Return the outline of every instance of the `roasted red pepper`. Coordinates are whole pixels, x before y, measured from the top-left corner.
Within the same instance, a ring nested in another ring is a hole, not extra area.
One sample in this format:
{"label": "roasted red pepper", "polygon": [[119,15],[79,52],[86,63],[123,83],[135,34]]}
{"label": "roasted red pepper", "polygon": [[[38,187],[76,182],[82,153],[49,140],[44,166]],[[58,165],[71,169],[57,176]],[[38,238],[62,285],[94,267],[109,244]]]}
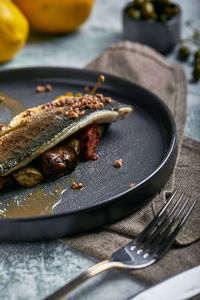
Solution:
{"label": "roasted red pepper", "polygon": [[97,124],[91,124],[82,129],[79,134],[80,140],[80,146],[81,158],[86,160],[93,159],[93,156],[97,147],[101,134],[100,126]]}

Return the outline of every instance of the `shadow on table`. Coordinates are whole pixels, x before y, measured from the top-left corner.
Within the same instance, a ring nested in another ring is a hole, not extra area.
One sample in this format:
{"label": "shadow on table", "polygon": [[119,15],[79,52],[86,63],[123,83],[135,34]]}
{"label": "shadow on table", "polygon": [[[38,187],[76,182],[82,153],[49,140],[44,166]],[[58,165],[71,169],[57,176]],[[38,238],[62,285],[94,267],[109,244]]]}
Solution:
{"label": "shadow on table", "polygon": [[78,31],[66,34],[44,34],[37,32],[33,30],[30,30],[29,36],[27,42],[29,44],[34,44],[46,42],[53,41],[60,38],[72,37],[73,35],[75,38],[77,34],[77,37],[79,33]]}

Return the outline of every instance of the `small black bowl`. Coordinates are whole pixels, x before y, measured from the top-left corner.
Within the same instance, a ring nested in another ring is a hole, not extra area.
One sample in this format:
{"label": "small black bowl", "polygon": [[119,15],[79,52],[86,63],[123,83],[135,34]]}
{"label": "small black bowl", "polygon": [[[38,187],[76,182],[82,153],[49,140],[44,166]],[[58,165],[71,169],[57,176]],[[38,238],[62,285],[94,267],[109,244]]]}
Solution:
{"label": "small black bowl", "polygon": [[132,6],[132,1],[124,8],[123,13],[123,30],[124,38],[133,41],[145,44],[155,49],[161,53],[165,54],[169,53],[180,40],[181,26],[181,17],[182,13],[179,5],[175,4],[179,9],[178,13],[170,19],[166,21],[162,21],[138,20],[130,17],[128,13],[128,9]]}

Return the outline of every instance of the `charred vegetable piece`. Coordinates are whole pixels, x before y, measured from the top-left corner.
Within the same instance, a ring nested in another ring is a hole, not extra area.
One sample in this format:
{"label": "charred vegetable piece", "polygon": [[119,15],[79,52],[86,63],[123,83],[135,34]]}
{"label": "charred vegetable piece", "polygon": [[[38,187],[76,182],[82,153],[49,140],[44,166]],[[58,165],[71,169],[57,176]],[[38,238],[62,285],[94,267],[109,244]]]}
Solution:
{"label": "charred vegetable piece", "polygon": [[79,157],[80,155],[80,140],[77,138],[69,138],[71,139],[67,139],[66,145],[70,147],[75,150],[76,153]]}
{"label": "charred vegetable piece", "polygon": [[24,187],[30,187],[34,186],[39,183],[41,183],[44,179],[41,173],[35,168],[29,166],[20,169],[14,172],[13,175],[14,178],[19,184],[20,185]]}
{"label": "charred vegetable piece", "polygon": [[103,126],[101,126],[97,124],[93,124],[89,125],[80,131],[80,141],[81,157],[86,160],[92,159],[96,149],[98,145],[99,140],[103,133]]}
{"label": "charred vegetable piece", "polygon": [[74,170],[78,162],[79,157],[74,149],[66,145],[59,145],[49,150],[44,153],[38,158],[38,162],[40,163],[40,166],[42,174],[48,179],[55,179],[70,173]]}

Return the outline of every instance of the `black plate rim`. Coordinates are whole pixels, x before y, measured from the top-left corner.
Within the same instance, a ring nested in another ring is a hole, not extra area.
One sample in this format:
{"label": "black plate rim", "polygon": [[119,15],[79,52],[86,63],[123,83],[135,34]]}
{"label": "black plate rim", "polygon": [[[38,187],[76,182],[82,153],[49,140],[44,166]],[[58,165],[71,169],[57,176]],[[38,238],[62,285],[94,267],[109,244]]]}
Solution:
{"label": "black plate rim", "polygon": [[142,181],[131,188],[127,191],[121,193],[116,196],[107,199],[98,204],[93,205],[89,207],[72,210],[67,212],[51,214],[47,215],[35,216],[15,218],[0,218],[0,222],[10,222],[8,223],[17,222],[24,222],[44,220],[48,219],[52,219],[62,217],[72,216],[75,214],[79,214],[91,212],[99,209],[110,204],[119,198],[129,193],[133,190],[140,190],[141,186],[150,181],[155,175],[159,173],[164,166],[168,163],[171,157],[177,149],[178,138],[176,124],[172,113],[166,104],[155,94],[149,90],[129,80],[105,72],[101,72],[93,70],[74,68],[63,67],[47,66],[31,66],[29,67],[17,68],[12,68],[0,70],[0,75],[16,72],[46,71],[55,70],[57,71],[60,70],[67,72],[76,72],[83,73],[87,72],[94,76],[98,76],[101,74],[119,81],[119,80],[123,80],[126,84],[130,84],[135,86],[141,90],[143,90],[150,96],[154,97],[158,103],[165,111],[168,118],[170,122],[172,132],[171,135],[171,139],[168,150],[159,166],[147,177]]}

